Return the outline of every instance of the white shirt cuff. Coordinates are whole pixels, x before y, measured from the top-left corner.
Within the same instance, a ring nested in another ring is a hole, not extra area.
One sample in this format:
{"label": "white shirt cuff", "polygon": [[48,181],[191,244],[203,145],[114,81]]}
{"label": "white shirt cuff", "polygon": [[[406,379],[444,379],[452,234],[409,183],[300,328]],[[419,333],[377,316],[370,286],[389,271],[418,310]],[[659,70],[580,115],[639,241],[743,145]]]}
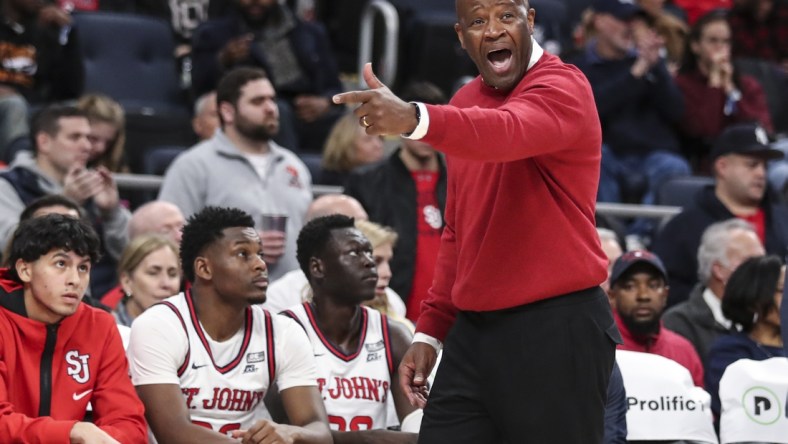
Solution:
{"label": "white shirt cuff", "polygon": [[407,135],[403,134],[402,137],[413,140],[420,140],[427,134],[429,126],[429,115],[426,107],[424,103],[418,102],[410,102],[418,107],[419,111],[420,117],[419,121],[416,127],[411,133]]}
{"label": "white shirt cuff", "polygon": [[436,353],[440,352],[442,345],[440,341],[435,338],[424,333],[416,332],[412,340],[412,343],[420,342],[428,344],[435,348]]}

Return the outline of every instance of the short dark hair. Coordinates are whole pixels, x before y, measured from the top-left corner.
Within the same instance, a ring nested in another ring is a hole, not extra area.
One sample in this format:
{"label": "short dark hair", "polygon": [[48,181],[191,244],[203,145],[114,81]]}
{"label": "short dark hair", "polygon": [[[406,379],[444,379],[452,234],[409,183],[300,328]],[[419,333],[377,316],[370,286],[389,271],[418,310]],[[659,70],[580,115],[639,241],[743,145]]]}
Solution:
{"label": "short dark hair", "polygon": [[12,241],[9,256],[9,276],[14,280],[21,283],[15,267],[16,262],[20,259],[26,262],[33,262],[55,249],[61,249],[73,252],[81,256],[89,256],[92,263],[100,259],[100,241],[94,229],[87,223],[79,219],[59,214],[50,214],[41,217],[33,218],[20,222],[12,237]]}
{"label": "short dark hair", "polygon": [[[255,80],[267,79],[268,77],[265,71],[261,68],[245,67],[240,67],[230,71],[221,78],[216,89],[216,102],[219,107],[223,102],[227,102],[236,107],[241,94],[241,89],[248,83]],[[224,126],[224,121],[220,111],[218,114],[221,125]]]}
{"label": "short dark hair", "polygon": [[408,84],[403,88],[401,95],[402,100],[409,102],[420,102],[428,104],[440,105],[448,102],[447,98],[443,91],[431,82],[423,81],[416,81]]}
{"label": "short dark hair", "polygon": [[86,112],[70,105],[56,104],[45,107],[37,112],[33,117],[30,130],[30,134],[32,138],[34,150],[37,150],[36,138],[39,133],[45,133],[51,136],[55,136],[60,129],[60,119],[74,117],[79,117],[88,118]]}
{"label": "short dark hair", "polygon": [[338,229],[354,228],[354,218],[338,214],[334,214],[326,216],[318,217],[308,222],[300,231],[297,241],[297,258],[299,265],[309,281],[311,277],[309,271],[309,262],[311,258],[323,252],[331,237],[331,231]]}
{"label": "short dark hair", "polygon": [[84,218],[84,212],[81,206],[74,200],[63,195],[58,194],[54,194],[41,197],[30,202],[20,215],[20,222],[32,218],[35,212],[43,208],[58,206],[66,207],[75,211],[80,215],[80,218]]}
{"label": "short dark hair", "polygon": [[741,325],[744,332],[750,332],[755,324],[755,314],[760,319],[764,318],[771,308],[775,306],[774,298],[780,276],[782,265],[780,258],[774,255],[752,257],[741,264],[731,275],[726,285],[722,301],[722,310],[724,315],[733,322]]}
{"label": "short dark hair", "polygon": [[208,206],[190,217],[183,229],[180,254],[184,275],[188,281],[195,282],[194,262],[197,257],[204,252],[205,248],[224,236],[223,230],[236,227],[248,227],[253,228],[255,224],[253,219],[248,213],[236,208]]}

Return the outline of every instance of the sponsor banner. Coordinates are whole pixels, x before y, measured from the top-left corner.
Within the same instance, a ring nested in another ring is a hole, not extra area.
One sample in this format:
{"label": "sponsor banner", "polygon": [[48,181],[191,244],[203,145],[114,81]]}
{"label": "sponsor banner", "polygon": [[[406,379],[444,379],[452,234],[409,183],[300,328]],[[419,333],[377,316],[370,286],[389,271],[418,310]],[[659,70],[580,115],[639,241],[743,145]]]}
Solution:
{"label": "sponsor banner", "polygon": [[763,361],[757,361],[742,359],[728,366],[721,379],[719,392],[721,402],[720,435],[722,443],[751,442],[765,442],[777,444],[788,444],[788,380],[788,358],[776,357]]}
{"label": "sponsor banner", "polygon": [[718,440],[714,431],[712,415],[710,408],[710,395],[701,388],[694,386],[691,375],[687,369],[676,362],[667,358],[653,354],[618,350],[615,355],[624,380],[627,399],[627,440],[662,441],[687,440],[717,444]]}

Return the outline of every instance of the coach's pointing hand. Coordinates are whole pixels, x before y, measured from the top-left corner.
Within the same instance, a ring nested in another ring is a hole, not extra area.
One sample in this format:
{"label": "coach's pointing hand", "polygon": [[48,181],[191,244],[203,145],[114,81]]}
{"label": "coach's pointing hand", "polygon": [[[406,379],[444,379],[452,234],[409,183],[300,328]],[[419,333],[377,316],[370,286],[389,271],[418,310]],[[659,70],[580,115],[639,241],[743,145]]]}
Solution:
{"label": "coach's pointing hand", "polygon": [[390,135],[409,134],[415,129],[418,123],[415,105],[405,102],[391,92],[373,73],[371,63],[364,65],[363,74],[365,81],[371,89],[364,91],[353,91],[335,95],[332,100],[337,104],[362,104],[353,112],[359,119],[359,125],[366,127],[366,133],[370,135]]}

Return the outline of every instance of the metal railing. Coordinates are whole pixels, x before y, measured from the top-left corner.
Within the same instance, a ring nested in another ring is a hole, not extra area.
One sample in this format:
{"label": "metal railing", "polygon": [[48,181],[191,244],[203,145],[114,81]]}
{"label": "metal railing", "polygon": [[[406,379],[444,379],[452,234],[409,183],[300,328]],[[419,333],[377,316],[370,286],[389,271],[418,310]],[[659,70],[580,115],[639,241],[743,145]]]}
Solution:
{"label": "metal railing", "polygon": [[398,66],[399,17],[396,7],[384,0],[372,0],[365,8],[361,18],[361,24],[359,36],[359,53],[358,60],[359,88],[364,89],[368,88],[363,79],[363,68],[366,62],[372,62],[374,33],[375,16],[379,14],[383,21],[384,30],[384,47],[381,64],[377,74],[381,81],[387,85],[394,85]]}
{"label": "metal railing", "polygon": [[[673,206],[640,205],[634,204],[607,203],[598,203],[596,209],[598,214],[619,217],[644,217],[658,219],[669,219],[682,211],[681,207]],[[127,190],[131,190],[154,191],[160,188],[163,179],[161,176],[149,175],[127,174],[115,173],[113,176],[119,188]],[[342,193],[343,188],[338,186],[312,185],[312,191],[315,196],[334,193]]]}

